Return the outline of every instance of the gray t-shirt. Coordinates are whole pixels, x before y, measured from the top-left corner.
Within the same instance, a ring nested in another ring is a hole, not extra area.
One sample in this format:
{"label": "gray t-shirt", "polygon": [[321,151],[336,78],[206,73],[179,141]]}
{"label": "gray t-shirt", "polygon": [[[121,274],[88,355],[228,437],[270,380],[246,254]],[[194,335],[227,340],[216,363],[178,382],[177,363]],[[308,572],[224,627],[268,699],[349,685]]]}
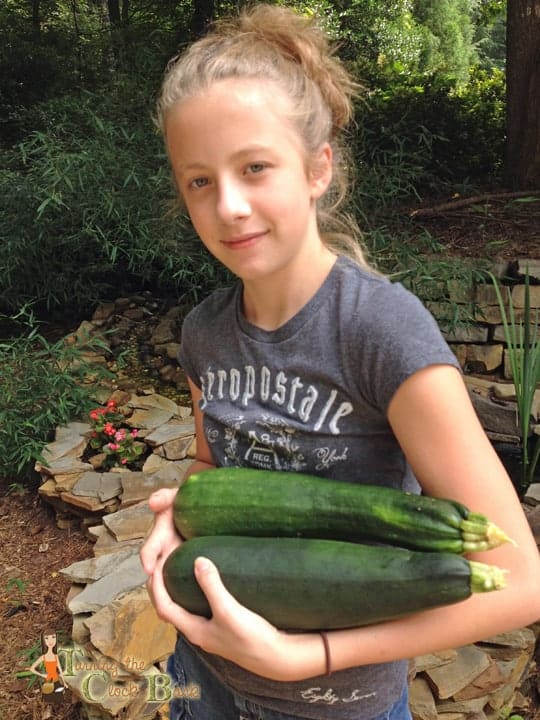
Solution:
{"label": "gray t-shirt", "polygon": [[[275,331],[265,331],[247,322],[242,310],[242,284],[213,293],[189,314],[184,323],[179,361],[187,374],[202,391],[201,409],[204,414],[204,431],[216,466],[241,466],[302,472],[353,482],[385,485],[413,492],[421,491],[390,427],[386,416],[389,403],[400,384],[416,371],[429,365],[441,363],[460,366],[445,342],[436,323],[418,299],[399,284],[367,272],[347,257],[339,257],[320,289],[294,317]],[[380,714],[399,698],[406,680],[407,663],[403,661],[358,667],[294,683],[281,683],[257,676],[224,659],[198,650],[202,658],[232,690],[259,704],[292,715],[319,720],[367,720]]]}

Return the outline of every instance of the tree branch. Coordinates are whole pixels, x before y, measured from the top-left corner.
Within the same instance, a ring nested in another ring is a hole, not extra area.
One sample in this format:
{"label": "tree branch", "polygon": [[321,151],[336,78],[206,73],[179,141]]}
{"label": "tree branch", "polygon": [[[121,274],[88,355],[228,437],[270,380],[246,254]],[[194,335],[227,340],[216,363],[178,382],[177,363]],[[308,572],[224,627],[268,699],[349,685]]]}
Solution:
{"label": "tree branch", "polygon": [[409,213],[409,217],[413,218],[422,217],[432,217],[440,213],[468,206],[473,204],[491,200],[516,198],[534,196],[540,196],[540,190],[505,192],[479,195],[452,201],[428,208],[421,208],[414,210]]}

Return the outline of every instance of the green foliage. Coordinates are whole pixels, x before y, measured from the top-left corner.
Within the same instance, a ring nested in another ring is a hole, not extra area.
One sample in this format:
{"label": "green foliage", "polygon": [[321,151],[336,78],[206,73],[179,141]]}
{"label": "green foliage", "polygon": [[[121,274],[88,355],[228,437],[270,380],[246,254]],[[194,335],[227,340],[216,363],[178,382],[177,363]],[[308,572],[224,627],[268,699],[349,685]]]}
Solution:
{"label": "green foliage", "polygon": [[205,256],[188,223],[170,213],[167,206],[173,195],[168,166],[161,139],[153,129],[150,106],[127,83],[116,89],[116,97],[87,94],[80,98],[66,97],[41,109],[42,129],[33,133],[13,151],[3,151],[6,172],[0,177],[0,311],[12,312],[28,301],[45,309],[70,308],[73,313],[87,313],[98,301],[135,289],[159,287],[160,291],[196,295],[212,284],[212,277],[203,277],[211,262]]}
{"label": "green foliage", "polygon": [[453,81],[458,85],[464,84],[468,79],[469,67],[474,64],[477,58],[473,43],[474,29],[472,19],[470,0],[439,0],[435,3],[431,0],[414,0],[414,17],[423,29],[424,39],[423,50],[419,65],[419,71],[428,75],[438,74]]}
{"label": "green foliage", "polygon": [[51,440],[55,428],[77,417],[91,407],[91,386],[83,383],[89,373],[96,374],[96,368],[84,361],[79,346],[66,344],[63,340],[51,342],[42,335],[32,313],[25,309],[11,321],[20,321],[27,329],[17,338],[0,342],[0,365],[2,372],[0,379],[0,477],[16,477],[23,481],[31,479],[35,460],[47,464],[41,454],[45,444]]}
{"label": "green foliage", "polygon": [[490,72],[475,70],[466,86],[457,90],[434,82],[425,86],[405,84],[373,92],[366,102],[358,108],[360,127],[356,137],[355,155],[361,160],[358,166],[358,194],[368,199],[367,209],[371,211],[382,202],[389,204],[397,200],[403,200],[442,182],[451,183],[474,179],[479,183],[494,180],[502,170],[505,113],[504,102],[505,85],[503,74],[495,70]]}
{"label": "green foliage", "polygon": [[491,278],[495,288],[501,312],[505,337],[515,391],[517,405],[518,425],[521,443],[521,474],[516,489],[522,498],[528,487],[534,480],[536,466],[540,457],[540,436],[536,436],[533,445],[532,453],[530,453],[531,419],[535,393],[540,383],[540,322],[537,309],[534,314],[530,304],[530,288],[528,270],[525,275],[524,306],[521,321],[516,318],[510,290],[507,287],[507,303],[504,298],[497,278],[491,273]]}

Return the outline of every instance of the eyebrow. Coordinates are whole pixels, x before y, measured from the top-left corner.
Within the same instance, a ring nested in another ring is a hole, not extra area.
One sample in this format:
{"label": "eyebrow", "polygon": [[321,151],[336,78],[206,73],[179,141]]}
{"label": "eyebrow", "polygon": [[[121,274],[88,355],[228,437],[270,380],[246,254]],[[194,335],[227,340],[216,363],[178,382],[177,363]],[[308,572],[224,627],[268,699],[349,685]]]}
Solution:
{"label": "eyebrow", "polygon": [[[274,152],[270,146],[261,144],[253,144],[237,151],[231,155],[231,160],[234,161],[242,159],[242,157],[248,156],[255,153],[262,152]],[[195,162],[194,163],[184,164],[180,164],[179,167],[180,172],[183,172],[195,170],[203,170],[207,168],[203,163]]]}

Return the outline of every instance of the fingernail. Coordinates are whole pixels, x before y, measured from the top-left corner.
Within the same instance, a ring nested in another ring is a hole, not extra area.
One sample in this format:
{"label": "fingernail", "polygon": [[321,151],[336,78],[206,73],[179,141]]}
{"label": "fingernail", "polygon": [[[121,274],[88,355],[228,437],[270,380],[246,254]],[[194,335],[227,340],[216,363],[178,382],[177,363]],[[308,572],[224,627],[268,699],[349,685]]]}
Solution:
{"label": "fingernail", "polygon": [[201,572],[204,572],[210,569],[211,565],[210,566],[210,562],[207,558],[203,557],[198,557],[195,559],[196,569]]}

